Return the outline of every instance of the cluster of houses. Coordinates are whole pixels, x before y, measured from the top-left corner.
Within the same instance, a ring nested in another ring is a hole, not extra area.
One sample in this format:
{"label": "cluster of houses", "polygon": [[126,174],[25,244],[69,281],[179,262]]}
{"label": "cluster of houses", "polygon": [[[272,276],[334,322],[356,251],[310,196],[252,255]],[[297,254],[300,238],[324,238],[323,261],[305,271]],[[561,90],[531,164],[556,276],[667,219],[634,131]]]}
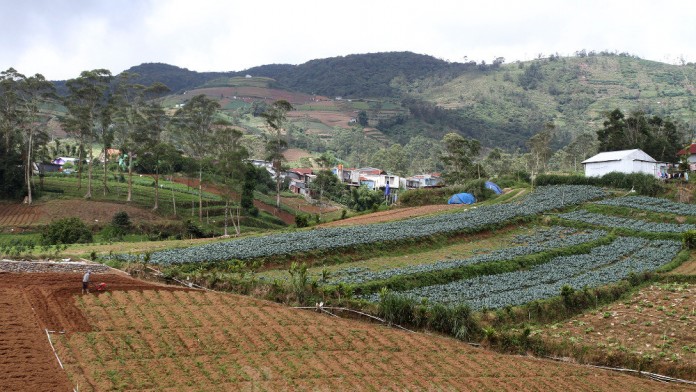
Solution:
{"label": "cluster of houses", "polygon": [[[357,187],[364,186],[371,190],[382,191],[394,201],[398,196],[398,190],[441,187],[445,185],[439,173],[423,174],[404,178],[397,175],[391,174],[382,169],[370,167],[360,168],[346,168],[340,164],[330,170],[346,187]],[[289,178],[289,188],[291,192],[313,198],[319,197],[310,188],[310,184],[317,176],[317,170],[310,168],[294,168],[280,174],[282,179]],[[270,163],[259,160],[252,160],[253,165],[265,167],[271,175],[275,177],[275,172]]]}

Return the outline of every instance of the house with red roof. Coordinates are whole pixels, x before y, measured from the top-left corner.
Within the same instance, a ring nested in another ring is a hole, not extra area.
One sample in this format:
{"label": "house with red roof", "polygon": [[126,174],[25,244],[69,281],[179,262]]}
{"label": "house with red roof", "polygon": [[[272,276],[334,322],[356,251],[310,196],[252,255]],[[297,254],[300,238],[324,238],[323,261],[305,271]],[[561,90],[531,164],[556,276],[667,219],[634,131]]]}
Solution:
{"label": "house with red roof", "polygon": [[677,155],[680,159],[684,156],[687,156],[687,161],[690,167],[690,170],[696,170],[696,143],[691,143],[691,144],[678,152]]}

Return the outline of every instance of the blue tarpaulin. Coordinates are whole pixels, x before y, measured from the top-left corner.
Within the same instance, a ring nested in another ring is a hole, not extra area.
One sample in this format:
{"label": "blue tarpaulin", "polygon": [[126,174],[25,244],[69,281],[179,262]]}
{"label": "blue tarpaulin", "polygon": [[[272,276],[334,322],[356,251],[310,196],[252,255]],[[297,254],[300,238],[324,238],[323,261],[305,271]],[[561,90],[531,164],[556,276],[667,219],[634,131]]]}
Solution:
{"label": "blue tarpaulin", "polygon": [[471,194],[467,193],[460,193],[458,194],[452,195],[448,201],[448,204],[472,204],[476,202],[476,201],[475,197]]}
{"label": "blue tarpaulin", "polygon": [[488,181],[486,182],[485,183],[485,187],[491,190],[495,193],[499,195],[500,194],[502,194],[502,191],[498,185],[492,182]]}

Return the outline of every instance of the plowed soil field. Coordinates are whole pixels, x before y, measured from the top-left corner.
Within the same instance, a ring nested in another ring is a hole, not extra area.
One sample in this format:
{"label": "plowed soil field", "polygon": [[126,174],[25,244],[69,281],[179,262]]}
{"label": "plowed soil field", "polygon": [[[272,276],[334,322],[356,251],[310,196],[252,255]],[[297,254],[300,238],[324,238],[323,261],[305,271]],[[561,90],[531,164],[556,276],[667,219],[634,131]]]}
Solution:
{"label": "plowed soil field", "polygon": [[[80,295],[80,274],[0,274],[0,383],[3,391],[70,391],[78,387],[80,391],[132,390],[201,391],[311,390],[328,391],[398,390],[457,391],[686,391],[695,389],[677,385],[662,384],[630,376],[569,364],[502,355],[471,347],[453,339],[419,333],[411,333],[387,327],[287,307],[251,298],[220,293],[178,290],[137,281],[120,275],[97,275],[92,280],[107,282],[109,290],[105,293]],[[49,335],[66,369],[61,370],[48,342],[44,328],[66,332]]]}
{"label": "plowed soil field", "polygon": [[126,211],[133,222],[137,223],[145,221],[149,222],[162,221],[163,218],[149,211],[125,204],[76,199],[69,200],[52,200],[31,205],[14,203],[0,203],[0,231],[7,231],[11,229],[18,230],[36,225],[48,224],[53,220],[69,217],[78,217],[89,225],[98,224],[104,224],[110,222],[114,214],[121,211]]}

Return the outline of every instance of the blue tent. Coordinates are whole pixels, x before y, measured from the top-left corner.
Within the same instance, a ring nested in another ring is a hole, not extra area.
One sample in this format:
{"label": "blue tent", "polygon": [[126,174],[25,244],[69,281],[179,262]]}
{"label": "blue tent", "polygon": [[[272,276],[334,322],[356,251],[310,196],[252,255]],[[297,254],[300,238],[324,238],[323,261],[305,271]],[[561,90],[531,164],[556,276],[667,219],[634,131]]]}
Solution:
{"label": "blue tent", "polygon": [[476,202],[476,201],[475,197],[471,194],[467,193],[460,193],[454,195],[448,200],[448,204],[472,204]]}
{"label": "blue tent", "polygon": [[492,182],[488,181],[486,182],[485,183],[485,187],[491,190],[498,195],[502,194],[502,191],[498,185]]}

